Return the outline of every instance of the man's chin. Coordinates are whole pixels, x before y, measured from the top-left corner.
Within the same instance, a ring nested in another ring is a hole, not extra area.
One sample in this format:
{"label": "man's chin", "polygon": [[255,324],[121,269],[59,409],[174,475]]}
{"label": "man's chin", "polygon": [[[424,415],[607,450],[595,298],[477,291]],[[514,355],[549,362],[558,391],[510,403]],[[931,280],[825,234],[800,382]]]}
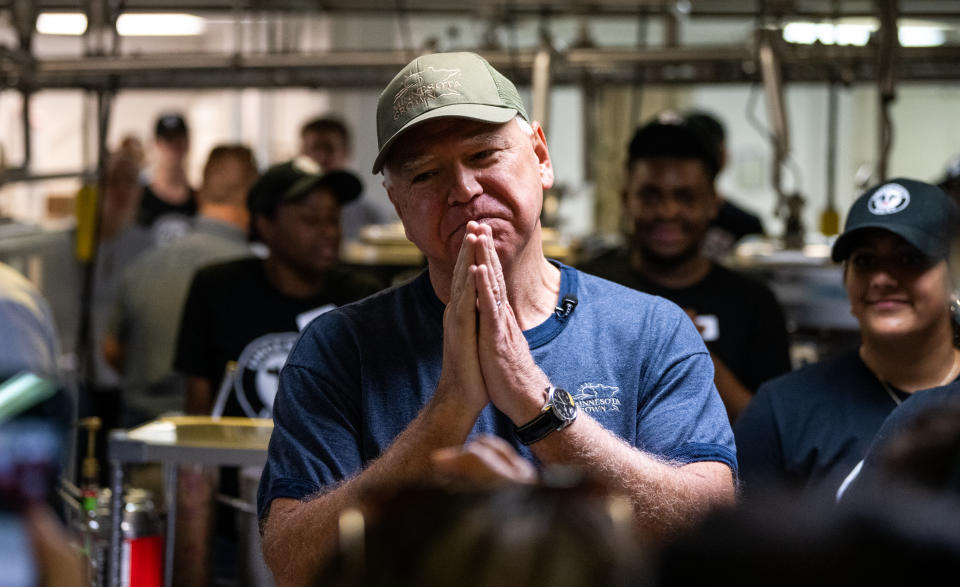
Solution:
{"label": "man's chin", "polygon": [[699,247],[683,248],[645,248],[641,249],[643,254],[644,261],[659,266],[667,267],[677,265],[689,260],[697,256],[699,252]]}

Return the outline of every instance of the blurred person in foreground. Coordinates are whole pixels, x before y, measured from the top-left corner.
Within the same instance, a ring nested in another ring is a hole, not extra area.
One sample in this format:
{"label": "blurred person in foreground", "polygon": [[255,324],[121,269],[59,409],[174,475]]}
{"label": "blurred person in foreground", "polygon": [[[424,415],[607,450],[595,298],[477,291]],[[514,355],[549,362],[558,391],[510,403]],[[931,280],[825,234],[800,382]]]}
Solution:
{"label": "blurred person in foreground", "polygon": [[[8,265],[0,262],[0,360],[0,385],[22,374],[13,388],[5,387],[0,397],[0,536],[3,548],[0,554],[0,583],[15,585],[27,584],[45,587],[80,587],[83,576],[81,561],[69,536],[52,507],[61,503],[52,490],[58,474],[62,473],[72,442],[71,427],[75,421],[73,400],[69,398],[62,385],[58,367],[59,345],[50,307],[36,287],[20,273]],[[45,380],[29,379],[37,383],[27,383],[31,373]]]}
{"label": "blurred person in foreground", "polygon": [[774,295],[765,284],[726,268],[705,255],[705,238],[721,204],[714,182],[720,165],[712,138],[698,127],[668,113],[637,129],[628,147],[627,178],[621,194],[624,214],[633,226],[627,246],[578,265],[581,270],[647,293],[663,297],[682,307],[697,325],[714,362],[715,383],[732,422],[741,413],[763,382],[790,370],[789,343],[783,312]]}
{"label": "blurred person in foreground", "polygon": [[259,175],[251,149],[242,145],[220,145],[211,150],[204,168],[203,184],[198,195],[200,210],[189,234],[164,247],[155,247],[132,264],[124,274],[108,329],[102,341],[103,354],[123,376],[124,426],[133,426],[165,413],[183,409],[184,395],[183,382],[173,374],[173,360],[180,315],[194,274],[198,269],[218,262],[251,256],[247,240],[249,217],[245,204],[246,192]]}
{"label": "blurred person in foreground", "polygon": [[951,383],[960,375],[960,351],[955,347],[954,324],[950,310],[950,281],[946,258],[956,234],[957,207],[938,187],[901,177],[873,187],[852,203],[843,233],[833,244],[832,259],[843,264],[843,280],[853,316],[858,320],[862,342],[859,349],[766,382],[735,425],[744,491],[748,497],[775,485],[801,489],[832,501],[841,481],[861,459],[886,417],[915,392]]}
{"label": "blurred person in foreground", "polygon": [[681,587],[704,584],[731,585],[773,585],[787,587],[867,585],[897,587],[905,585],[939,585],[952,582],[960,563],[960,502],[933,499],[917,494],[896,494],[883,499],[867,498],[836,504],[799,498],[794,494],[773,493],[743,504],[735,510],[715,512],[699,527],[653,556],[656,568],[654,584],[660,587]]}
{"label": "blurred person in foreground", "polygon": [[[463,459],[472,474],[513,476],[518,459],[580,467],[634,502],[636,525],[650,541],[666,537],[693,523],[711,507],[733,502],[736,464],[728,422],[713,382],[710,357],[691,321],[677,306],[583,273],[543,257],[540,219],[543,191],[553,184],[553,169],[541,125],[529,121],[514,85],[475,53],[423,55],[403,68],[379,97],[377,116],[380,151],[372,170],[384,173],[384,185],[410,239],[428,259],[428,268],[413,281],[319,316],[303,333],[284,366],[274,407],[275,425],[258,497],[265,557],[279,586],[307,585],[336,545],[340,513],[362,502],[364,489],[426,479],[433,473],[432,453],[454,446],[454,460]],[[467,439],[481,433],[501,436],[510,447],[493,455],[462,448]]]}
{"label": "blurred person in foreground", "polygon": [[861,499],[865,493],[869,497],[887,498],[891,495],[913,492],[917,498],[934,499],[942,497],[960,501],[960,383],[956,382],[946,386],[918,391],[888,416],[874,438],[863,459],[846,478],[837,495],[838,499],[846,501]]}
{"label": "blurred person in foreground", "polygon": [[[568,587],[631,587],[650,584],[644,573],[648,557],[633,533],[632,514],[628,500],[611,496],[602,485],[557,474],[553,481],[525,484],[515,483],[471,484],[434,482],[409,486],[373,488],[364,498],[360,507],[348,510],[341,516],[341,534],[336,555],[318,576],[314,585],[332,587],[436,587],[454,585],[465,587],[535,586]],[[494,451],[497,437],[480,437],[477,442],[490,443]]]}

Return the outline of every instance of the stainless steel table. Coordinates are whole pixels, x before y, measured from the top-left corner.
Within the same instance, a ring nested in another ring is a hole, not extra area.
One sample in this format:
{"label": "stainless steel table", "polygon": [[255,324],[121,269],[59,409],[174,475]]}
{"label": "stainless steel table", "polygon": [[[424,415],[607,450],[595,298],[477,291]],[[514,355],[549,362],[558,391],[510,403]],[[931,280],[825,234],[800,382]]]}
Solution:
{"label": "stainless steel table", "polygon": [[120,587],[120,567],[122,534],[124,465],[138,463],[159,463],[163,465],[164,494],[167,516],[164,567],[164,586],[171,587],[177,502],[177,467],[182,464],[203,464],[219,466],[252,466],[265,464],[268,444],[273,427],[272,419],[216,418],[201,416],[181,416],[160,418],[128,431],[118,430],[112,432],[108,442],[108,456],[112,470],[111,519],[110,562],[110,586]]}

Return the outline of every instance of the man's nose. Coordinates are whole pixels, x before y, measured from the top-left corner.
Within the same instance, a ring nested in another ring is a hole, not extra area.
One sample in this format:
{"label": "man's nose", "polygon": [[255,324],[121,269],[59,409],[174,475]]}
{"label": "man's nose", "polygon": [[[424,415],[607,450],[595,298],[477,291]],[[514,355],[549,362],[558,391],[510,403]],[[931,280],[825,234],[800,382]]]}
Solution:
{"label": "man's nose", "polygon": [[676,218],[679,214],[680,208],[675,199],[668,196],[662,198],[658,203],[657,212],[659,217],[669,219]]}
{"label": "man's nose", "polygon": [[478,171],[467,166],[458,164],[453,167],[452,176],[452,184],[449,191],[448,200],[451,203],[463,203],[469,201],[484,191],[478,180]]}

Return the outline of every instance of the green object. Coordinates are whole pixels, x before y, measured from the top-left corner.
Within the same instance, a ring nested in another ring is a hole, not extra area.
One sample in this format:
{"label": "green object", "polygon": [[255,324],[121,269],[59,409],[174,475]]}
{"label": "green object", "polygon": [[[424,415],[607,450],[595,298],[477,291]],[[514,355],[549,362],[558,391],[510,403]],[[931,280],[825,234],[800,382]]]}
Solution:
{"label": "green object", "polygon": [[29,409],[54,395],[57,388],[51,381],[42,378],[32,373],[26,372],[17,375],[0,384],[0,424]]}
{"label": "green object", "polygon": [[97,507],[97,499],[96,495],[84,497],[82,503],[83,510],[87,512],[95,511]]}
{"label": "green object", "polygon": [[389,150],[402,134],[419,123],[442,117],[456,117],[500,124],[505,123],[519,115],[530,121],[514,84],[495,69],[483,58],[473,53],[459,52],[430,54],[416,58],[400,71],[380,95],[377,108],[378,154],[373,166],[373,173],[379,173]]}

